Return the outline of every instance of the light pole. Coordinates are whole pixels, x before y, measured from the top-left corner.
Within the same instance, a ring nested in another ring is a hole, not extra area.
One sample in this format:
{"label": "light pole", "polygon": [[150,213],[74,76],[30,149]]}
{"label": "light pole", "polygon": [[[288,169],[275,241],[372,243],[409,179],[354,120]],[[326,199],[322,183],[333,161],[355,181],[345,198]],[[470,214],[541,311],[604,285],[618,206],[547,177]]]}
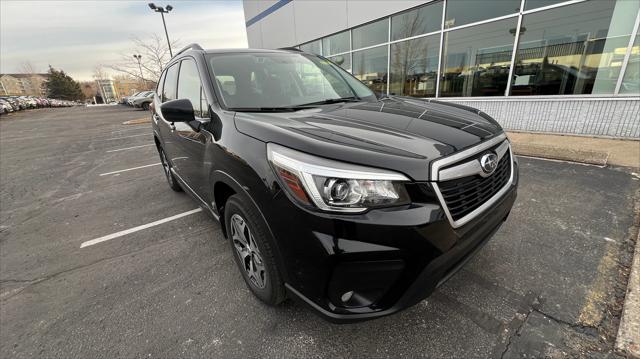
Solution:
{"label": "light pole", "polygon": [[139,66],[140,74],[142,82],[143,88],[144,86],[146,90],[146,84],[144,79],[142,70],[141,65],[141,60],[142,56],[138,54],[134,54],[133,56],[137,61]]}
{"label": "light pole", "polygon": [[172,52],[171,46],[166,26],[165,18],[164,17],[164,13],[168,13],[174,8],[170,5],[167,5],[165,8],[157,6],[153,3],[149,3],[148,5],[150,9],[161,14],[164,28],[167,41],[169,47],[169,51],[172,58],[173,57]]}

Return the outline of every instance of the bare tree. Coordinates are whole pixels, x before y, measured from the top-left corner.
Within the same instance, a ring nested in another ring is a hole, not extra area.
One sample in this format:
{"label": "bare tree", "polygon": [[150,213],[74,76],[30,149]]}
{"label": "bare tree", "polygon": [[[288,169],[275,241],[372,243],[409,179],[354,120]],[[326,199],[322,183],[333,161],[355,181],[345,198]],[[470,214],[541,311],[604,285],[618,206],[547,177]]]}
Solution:
{"label": "bare tree", "polygon": [[96,80],[110,79],[110,74],[106,71],[103,65],[96,65],[94,68],[93,74],[93,78]]}
{"label": "bare tree", "polygon": [[20,73],[28,75],[32,75],[36,73],[35,66],[29,61],[23,61],[20,65]]}
{"label": "bare tree", "polygon": [[[133,44],[131,50],[126,53],[121,53],[121,59],[115,64],[111,65],[107,65],[107,67],[116,71],[141,80],[149,80],[157,82],[163,70],[165,65],[171,58],[167,44],[164,38],[154,33],[145,38],[144,40],[138,37],[131,38]],[[174,40],[171,44],[172,48],[178,48],[178,42]],[[140,64],[133,56],[134,54],[141,55]],[[142,68],[142,75],[139,69]]]}
{"label": "bare tree", "polygon": [[[417,92],[421,76],[425,75],[427,64],[427,47],[426,38],[406,41],[394,44],[392,56],[391,71],[394,76],[392,86],[391,92],[399,92],[406,95],[410,95]],[[422,28],[424,19],[416,12],[407,14],[400,30],[402,34],[401,37],[408,37],[412,36]]]}

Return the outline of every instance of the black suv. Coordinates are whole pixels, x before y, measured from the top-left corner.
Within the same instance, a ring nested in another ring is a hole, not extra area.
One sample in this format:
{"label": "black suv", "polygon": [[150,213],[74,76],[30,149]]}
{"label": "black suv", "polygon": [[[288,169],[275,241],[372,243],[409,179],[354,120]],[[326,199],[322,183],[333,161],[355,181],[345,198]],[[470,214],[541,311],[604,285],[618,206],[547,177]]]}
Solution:
{"label": "black suv", "polygon": [[517,194],[518,168],[508,140],[500,125],[485,113],[472,108],[430,100],[390,96],[377,96],[349,73],[327,59],[295,50],[265,50],[243,49],[206,51],[194,44],[176,54],[162,74],[152,106],[154,137],[169,185],[175,191],[185,190],[214,218],[219,220],[247,285],[258,298],[274,306],[289,296],[303,301],[327,319],[340,323],[376,318],[402,310],[421,301],[460,268],[490,238],[508,216]]}

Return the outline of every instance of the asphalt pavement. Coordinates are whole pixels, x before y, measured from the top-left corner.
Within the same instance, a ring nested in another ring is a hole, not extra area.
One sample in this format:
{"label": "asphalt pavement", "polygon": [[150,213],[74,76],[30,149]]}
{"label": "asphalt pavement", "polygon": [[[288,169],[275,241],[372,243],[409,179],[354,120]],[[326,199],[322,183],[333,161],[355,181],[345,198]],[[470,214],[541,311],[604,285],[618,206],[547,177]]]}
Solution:
{"label": "asphalt pavement", "polygon": [[[632,241],[640,181],[631,169],[593,166],[521,157],[519,197],[507,222],[479,254],[428,299],[399,314],[368,322],[344,325],[328,324],[299,303],[288,301],[278,308],[267,307],[251,295],[233,261],[231,249],[218,224],[201,212],[187,213],[198,206],[184,194],[171,191],[167,186],[153,141],[150,124],[125,125],[121,123],[149,116],[147,112],[119,106],[46,109],[17,113],[0,119],[0,358],[58,357],[62,358],[165,357],[432,357],[437,358],[574,356],[611,357],[626,283],[624,270],[631,260]],[[182,214],[180,218],[162,223],[163,219]]]}

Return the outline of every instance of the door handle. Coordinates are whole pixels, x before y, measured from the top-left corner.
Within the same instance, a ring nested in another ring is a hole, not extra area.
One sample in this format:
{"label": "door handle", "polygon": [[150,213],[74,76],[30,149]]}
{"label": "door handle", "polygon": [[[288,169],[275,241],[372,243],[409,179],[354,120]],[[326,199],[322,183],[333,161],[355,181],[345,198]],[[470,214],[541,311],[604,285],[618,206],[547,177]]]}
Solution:
{"label": "door handle", "polygon": [[158,115],[154,113],[152,116],[152,118],[155,124],[156,123],[157,125],[158,121]]}
{"label": "door handle", "polygon": [[170,128],[173,133],[176,129],[176,128],[173,122],[171,123],[170,124]]}

